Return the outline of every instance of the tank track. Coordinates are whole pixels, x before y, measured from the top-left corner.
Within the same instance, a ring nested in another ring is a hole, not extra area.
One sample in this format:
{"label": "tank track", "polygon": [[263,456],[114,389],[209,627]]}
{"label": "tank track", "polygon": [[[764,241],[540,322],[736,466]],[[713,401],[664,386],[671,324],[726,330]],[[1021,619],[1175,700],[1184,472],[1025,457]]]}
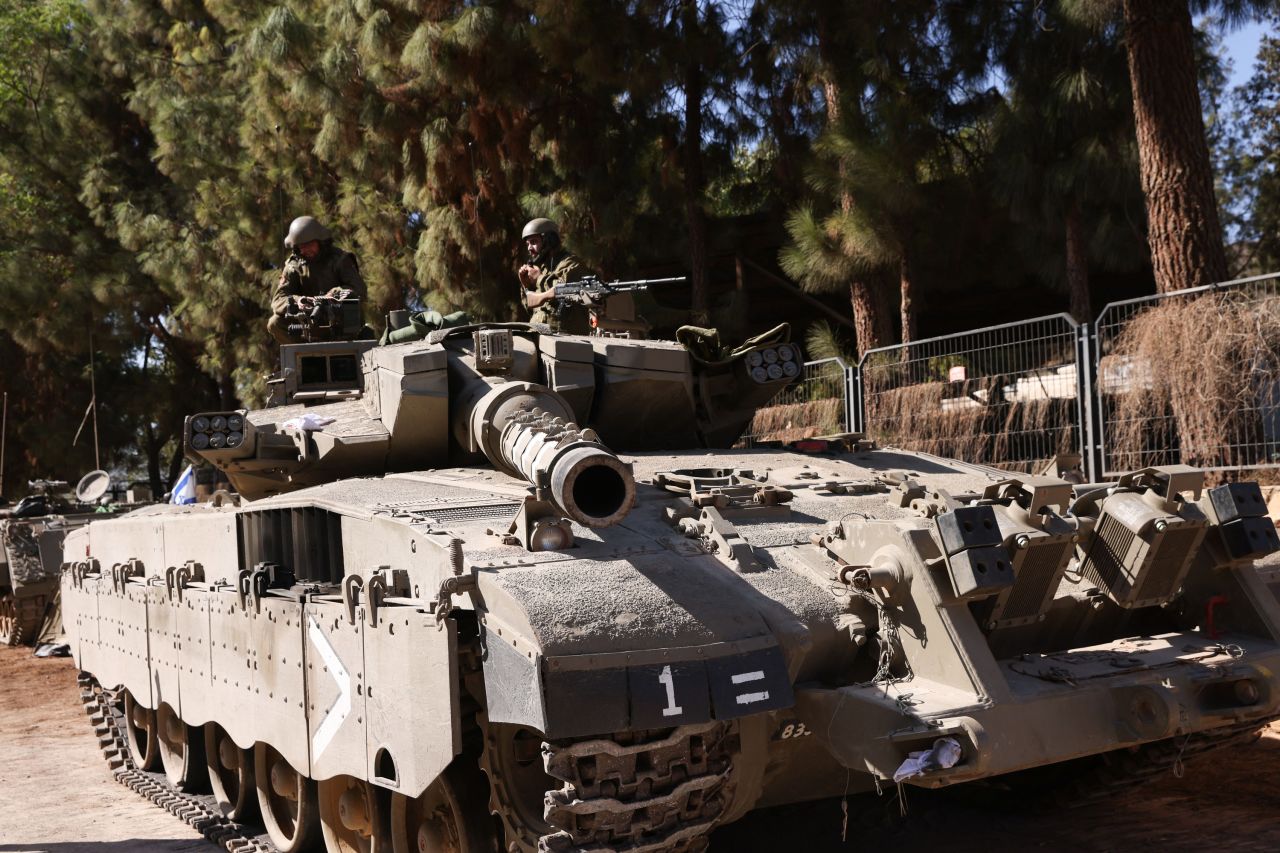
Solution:
{"label": "tank track", "polygon": [[1181,774],[1180,765],[1213,751],[1257,739],[1266,720],[1248,722],[1145,744],[1132,749],[1119,750],[1070,762],[1011,774],[960,786],[955,792],[975,804],[1007,809],[1026,809],[1044,811],[1084,807],[1114,798],[1171,772]]}
{"label": "tank track", "polygon": [[729,805],[732,792],[732,757],[740,750],[738,734],[730,725],[715,722],[656,732],[643,732],[562,744],[544,743],[544,761],[548,775],[565,783],[561,788],[546,792],[545,819],[558,831],[541,838],[538,851],[557,853],[573,850],[594,853],[695,853],[706,849],[709,835]]}
{"label": "tank track", "polygon": [[1152,781],[1169,772],[1181,775],[1181,764],[1216,750],[1257,739],[1266,721],[1254,721],[1142,745],[1134,750],[1122,750],[1097,756],[1093,767],[1084,769],[1077,777],[1057,792],[1058,802],[1068,807],[1086,806],[1112,797]]}
{"label": "tank track", "polygon": [[0,603],[0,607],[12,608],[13,627],[7,636],[0,636],[0,645],[18,646],[31,643],[40,628],[46,609],[47,597],[42,595],[22,598],[7,592]]}
{"label": "tank track", "polygon": [[118,782],[182,820],[214,844],[232,853],[275,853],[275,848],[258,828],[229,820],[219,812],[216,803],[211,796],[179,792],[170,786],[163,773],[149,773],[136,768],[127,748],[121,716],[110,694],[102,688],[92,676],[81,672],[77,679],[81,700],[98,740],[103,755]]}

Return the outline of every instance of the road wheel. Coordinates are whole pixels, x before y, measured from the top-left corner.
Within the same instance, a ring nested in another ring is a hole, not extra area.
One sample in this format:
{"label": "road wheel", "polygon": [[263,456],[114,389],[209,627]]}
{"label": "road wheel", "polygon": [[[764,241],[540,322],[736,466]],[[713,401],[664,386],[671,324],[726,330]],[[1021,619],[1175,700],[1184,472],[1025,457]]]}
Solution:
{"label": "road wheel", "polygon": [[367,782],[348,776],[340,776],[317,783],[320,820],[326,851],[330,853],[384,853],[390,848],[385,831],[385,799],[381,790]]}
{"label": "road wheel", "polygon": [[133,764],[138,770],[151,771],[158,769],[160,759],[157,732],[156,712],[137,703],[129,692],[124,692],[124,716],[126,727],[126,741]]}
{"label": "road wheel", "polygon": [[400,794],[392,794],[390,824],[393,853],[494,853],[498,850],[497,827],[488,812],[488,784],[473,759],[465,755],[460,757],[436,779],[422,796],[412,799]]}
{"label": "road wheel", "polygon": [[320,838],[319,815],[315,783],[293,768],[275,749],[264,743],[257,743],[254,749],[254,776],[258,802],[264,825],[272,842],[281,853],[300,853],[315,844]]}
{"label": "road wheel", "polygon": [[243,823],[257,818],[258,808],[253,768],[253,751],[238,747],[218,724],[212,722],[203,727],[206,766],[212,791],[222,813],[226,818]]}
{"label": "road wheel", "polygon": [[156,731],[161,762],[170,784],[179,790],[186,792],[204,791],[207,784],[207,772],[205,764],[203,731],[201,727],[188,726],[170,705],[162,702],[156,714]]}

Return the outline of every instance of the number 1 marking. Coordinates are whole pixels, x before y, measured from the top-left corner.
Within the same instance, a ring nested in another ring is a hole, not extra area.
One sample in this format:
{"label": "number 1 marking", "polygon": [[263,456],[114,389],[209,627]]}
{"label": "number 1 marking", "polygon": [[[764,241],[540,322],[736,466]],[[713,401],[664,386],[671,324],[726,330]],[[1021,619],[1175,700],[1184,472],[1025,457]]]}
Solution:
{"label": "number 1 marking", "polygon": [[675,716],[683,713],[682,707],[675,704],[674,682],[670,665],[666,665],[663,669],[658,679],[660,684],[665,686],[667,701],[667,707],[663,709],[662,713],[664,717]]}

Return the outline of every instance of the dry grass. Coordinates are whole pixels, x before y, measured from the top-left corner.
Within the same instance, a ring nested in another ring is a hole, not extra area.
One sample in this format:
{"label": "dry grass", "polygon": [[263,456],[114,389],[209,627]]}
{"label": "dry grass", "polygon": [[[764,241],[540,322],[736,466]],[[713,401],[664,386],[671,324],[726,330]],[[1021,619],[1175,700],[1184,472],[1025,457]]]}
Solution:
{"label": "dry grass", "polygon": [[[996,377],[983,380],[971,380],[956,388],[951,383],[931,382],[882,390],[868,389],[866,418],[874,438],[882,444],[1020,470],[1037,470],[1058,454],[1074,451],[1075,400],[1071,399],[1048,399],[1009,403],[999,402],[998,386],[1009,383],[1010,377]],[[975,405],[962,405],[964,399],[982,401]],[[953,401],[951,408],[944,408],[944,400]]]}
{"label": "dry grass", "polygon": [[837,397],[808,402],[783,404],[760,409],[755,414],[746,434],[756,441],[794,441],[815,436],[835,434],[842,431],[843,401]]}
{"label": "dry grass", "polygon": [[1109,389],[1108,450],[1126,469],[1176,461],[1203,468],[1264,464],[1271,462],[1260,410],[1273,409],[1280,384],[1280,296],[1257,296],[1237,291],[1166,301],[1134,317],[1117,340],[1112,355],[1128,360],[1130,379]]}

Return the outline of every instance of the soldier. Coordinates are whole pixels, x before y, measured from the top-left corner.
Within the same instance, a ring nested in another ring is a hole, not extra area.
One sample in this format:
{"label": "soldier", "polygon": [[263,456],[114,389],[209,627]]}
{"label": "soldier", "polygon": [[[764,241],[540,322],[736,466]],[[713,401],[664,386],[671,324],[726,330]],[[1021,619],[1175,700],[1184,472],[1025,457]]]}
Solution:
{"label": "soldier", "polygon": [[307,300],[319,296],[365,299],[366,289],[354,255],[334,246],[331,232],[312,216],[301,216],[292,221],[284,244],[292,252],[284,266],[271,303],[273,313],[267,324],[268,330],[280,344],[297,343],[302,341],[289,331],[287,316],[305,308]]}
{"label": "soldier", "polygon": [[536,218],[527,223],[522,233],[522,237],[529,261],[518,269],[518,275],[521,286],[521,303],[531,311],[530,322],[547,324],[564,332],[574,334],[589,334],[590,326],[587,309],[580,305],[565,306],[557,322],[554,289],[555,285],[579,280],[592,273],[577,257],[562,248],[558,226],[547,218]]}

